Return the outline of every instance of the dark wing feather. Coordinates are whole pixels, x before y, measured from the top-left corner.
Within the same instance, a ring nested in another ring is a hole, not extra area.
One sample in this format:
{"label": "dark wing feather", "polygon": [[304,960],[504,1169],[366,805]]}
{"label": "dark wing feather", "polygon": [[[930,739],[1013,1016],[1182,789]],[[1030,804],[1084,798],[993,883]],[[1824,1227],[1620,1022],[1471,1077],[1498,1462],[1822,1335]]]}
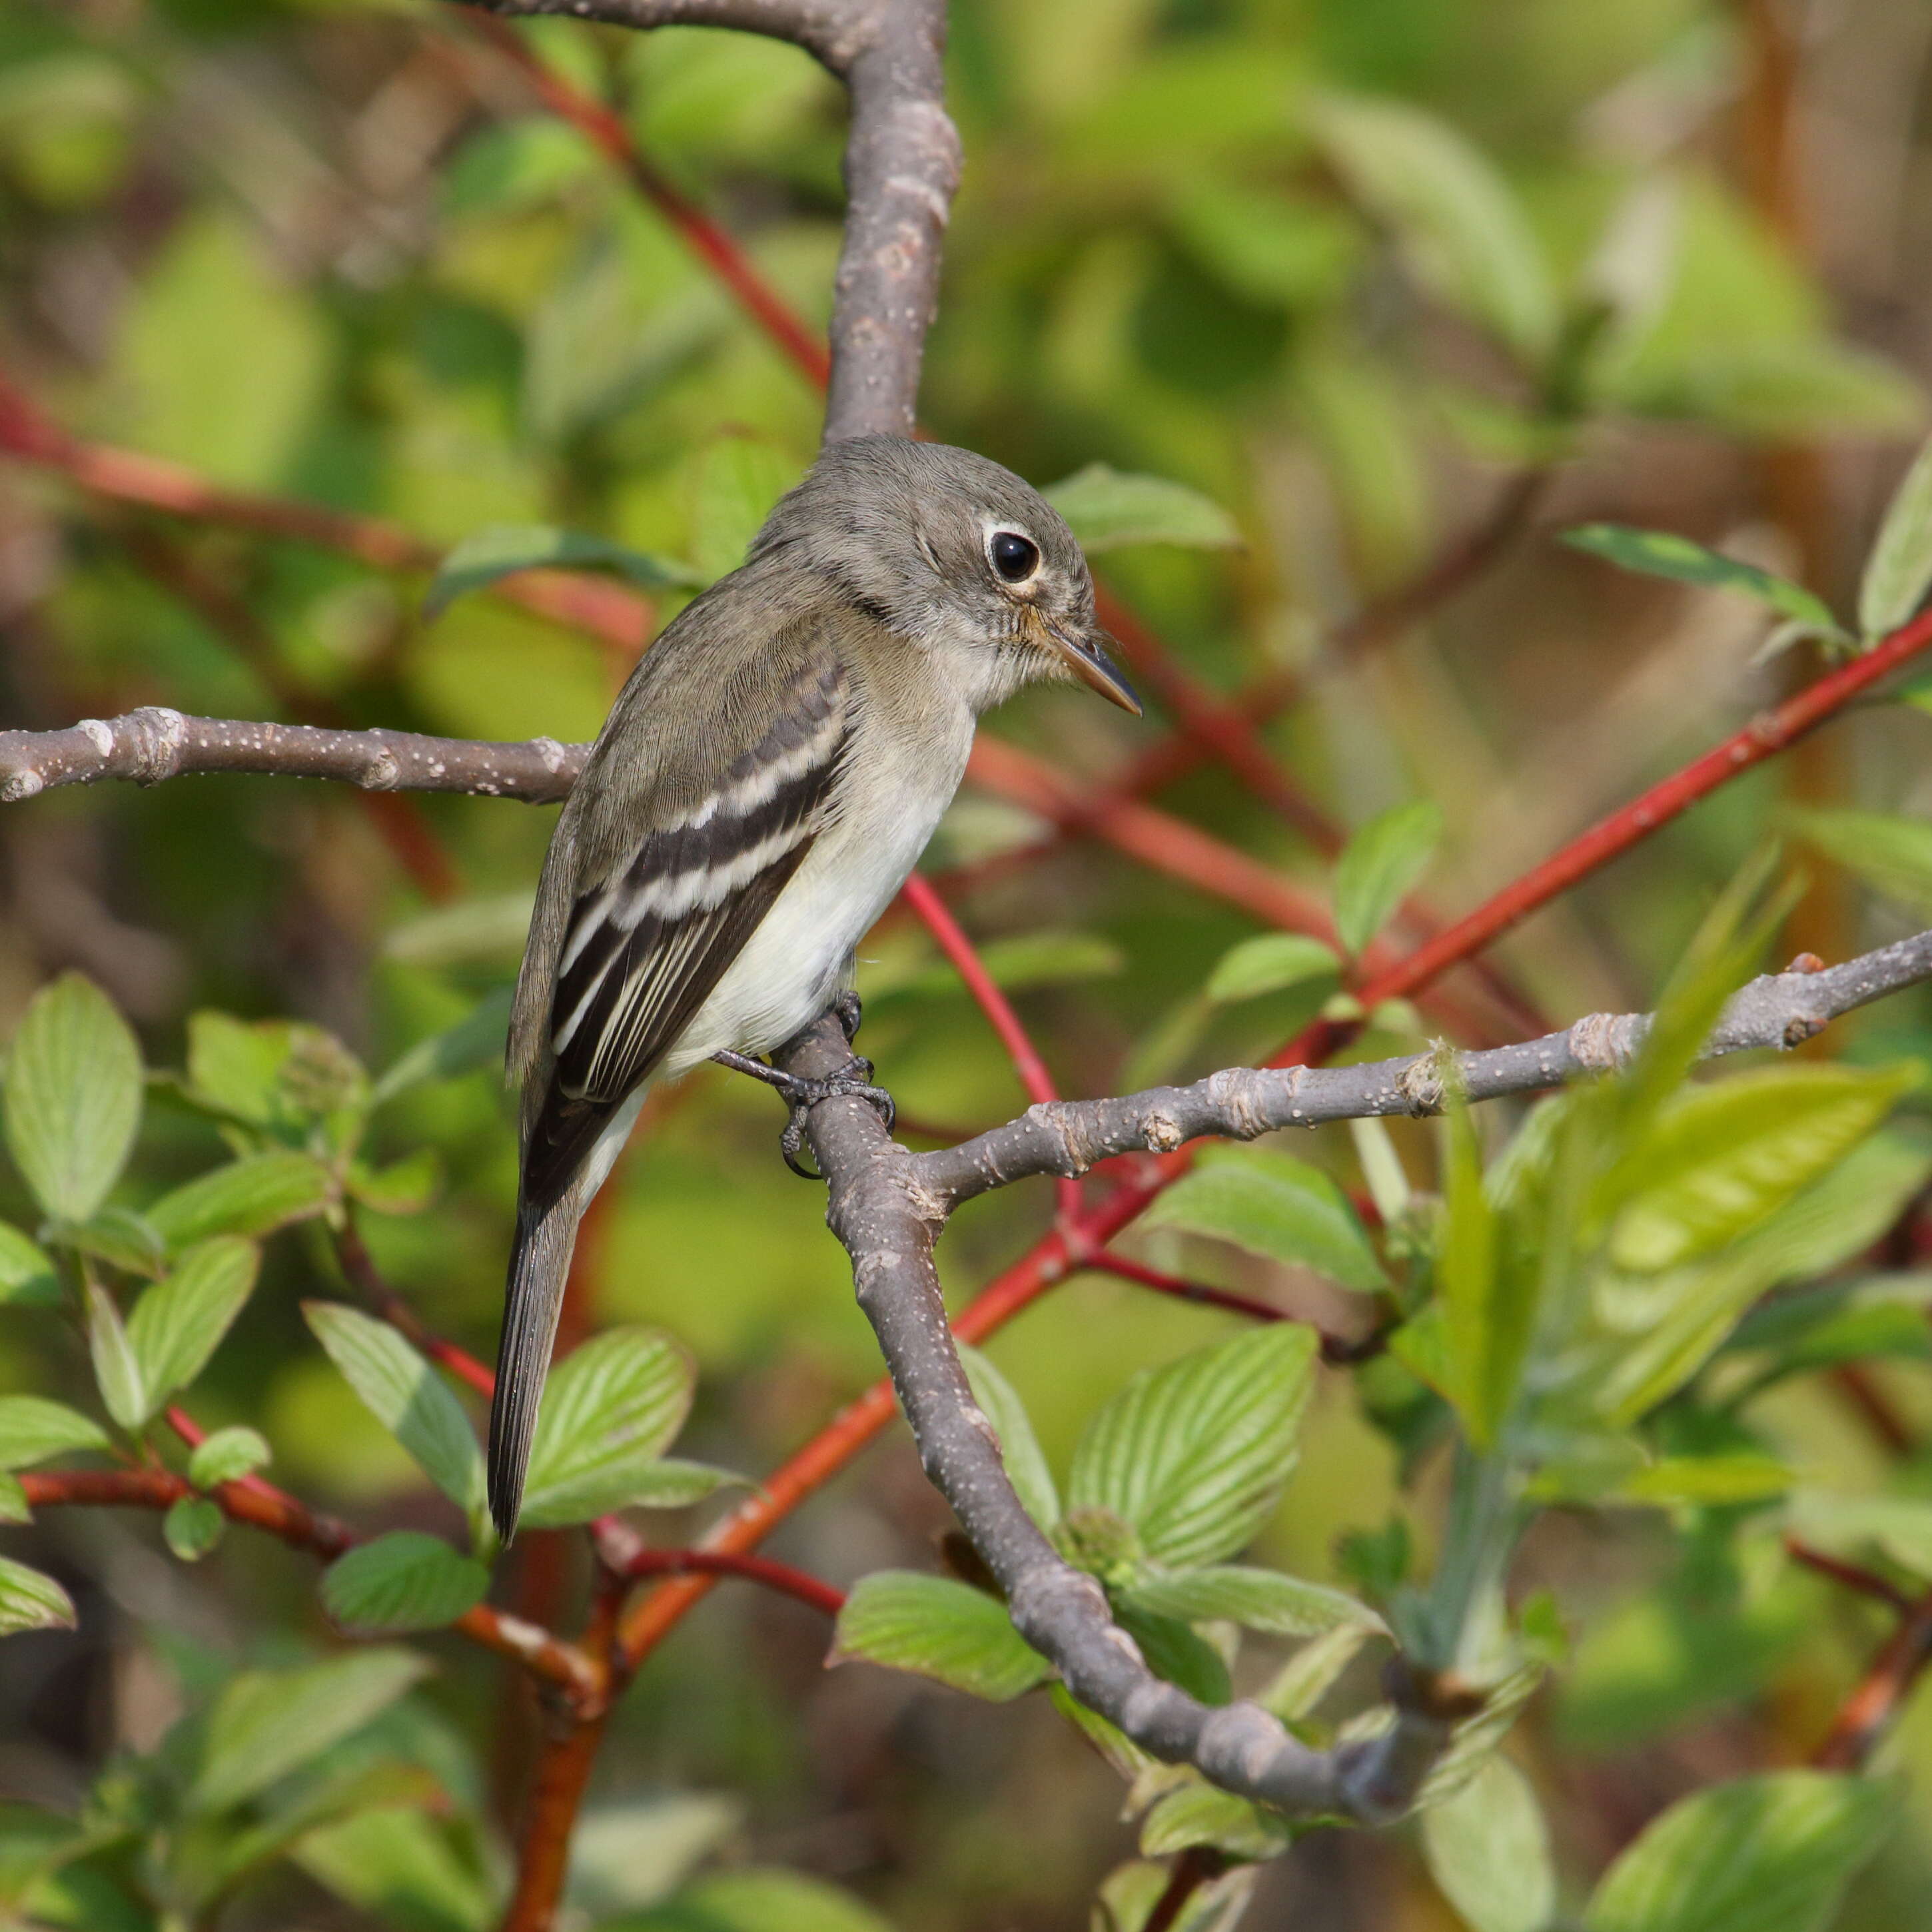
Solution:
{"label": "dark wing feather", "polygon": [[722,772],[711,795],[674,821],[647,832],[620,872],[578,897],[570,914],[550,1011],[553,1066],[526,1136],[522,1182],[525,1211],[539,1214],[562,1196],[613,1113],[656,1067],[716,987],[810,850],[849,742],[847,680],[836,660],[826,659],[799,680],[763,738]]}

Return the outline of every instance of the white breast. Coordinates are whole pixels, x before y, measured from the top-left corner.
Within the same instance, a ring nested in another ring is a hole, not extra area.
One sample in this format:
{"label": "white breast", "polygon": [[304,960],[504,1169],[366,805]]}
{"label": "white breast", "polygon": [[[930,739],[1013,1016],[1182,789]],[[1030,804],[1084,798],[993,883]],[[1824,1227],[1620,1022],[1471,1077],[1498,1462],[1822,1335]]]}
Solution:
{"label": "white breast", "polygon": [[922,716],[916,733],[898,726],[881,733],[878,712],[868,706],[858,713],[836,821],[821,835],[744,948],[664,1060],[664,1075],[674,1077],[722,1048],[762,1054],[782,1044],[824,1012],[841,988],[850,984],[855,950],[913,870],[956,792],[964,772],[975,720],[963,702]]}

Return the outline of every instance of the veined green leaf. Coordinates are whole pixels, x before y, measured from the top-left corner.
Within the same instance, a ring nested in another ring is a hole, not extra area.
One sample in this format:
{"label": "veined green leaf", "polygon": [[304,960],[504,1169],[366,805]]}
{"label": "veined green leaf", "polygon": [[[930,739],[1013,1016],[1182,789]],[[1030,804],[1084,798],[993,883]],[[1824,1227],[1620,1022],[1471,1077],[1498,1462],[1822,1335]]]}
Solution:
{"label": "veined green leaf", "polygon": [[428,1673],[430,1666],[420,1655],[399,1648],[369,1648],[292,1670],[248,1671],[231,1679],[209,1712],[200,1763],[186,1801],[191,1812],[205,1815],[242,1803],[364,1727]]}
{"label": "veined green leaf", "polygon": [[1932,912],[1932,823],[1887,814],[1836,808],[1788,810],[1782,818],[1808,844],[1866,881],[1881,895],[1917,913]]}
{"label": "veined green leaf", "polygon": [[863,1577],[852,1589],[838,1619],[832,1660],[863,1660],[920,1674],[991,1702],[1009,1702],[1046,1679],[1051,1667],[1014,1630],[1003,1606],[992,1597],[950,1579],[889,1570]]}
{"label": "veined green leaf", "polygon": [[1376,1631],[1386,1628],[1375,1611],[1340,1591],[1276,1572],[1240,1565],[1214,1565],[1196,1569],[1141,1574],[1124,1592],[1129,1601],[1148,1611],[1189,1623],[1224,1619],[1256,1630],[1280,1635],[1312,1636],[1344,1624],[1358,1624]]}
{"label": "veined green leaf", "polygon": [[0,1305],[56,1306],[60,1300],[59,1285],[52,1260],[36,1243],[8,1222],[0,1222]]}
{"label": "veined green leaf", "polygon": [[172,1276],[142,1292],[128,1322],[127,1337],[137,1364],[148,1416],[170,1396],[197,1377],[251,1294],[259,1269],[260,1252],[252,1242],[226,1234],[195,1246],[183,1255]]}
{"label": "veined green leaf", "polygon": [[1876,1127],[1898,1100],[1922,1078],[1916,1066],[1875,1072],[1838,1066],[1796,1065],[1767,1068],[1682,1092],[1664,1107],[1643,1143],[1630,1155],[1621,1176],[1628,1192],[1611,1234],[1610,1254],[1616,1265],[1634,1272],[1655,1272],[1710,1254],[1748,1232],[1831,1168]]}
{"label": "veined green leaf", "polygon": [[1563,542],[1634,572],[1707,586],[1740,591],[1785,616],[1830,638],[1844,635],[1828,606],[1814,593],[1757,566],[1724,556],[1676,533],[1646,530],[1610,524],[1594,524],[1565,531]]}
{"label": "veined green leaf", "polygon": [[1286,1322],[1237,1336],[1136,1376],[1092,1420],[1077,1447],[1068,1485],[1067,1508],[1109,1509],[1135,1528],[1150,1560],[1175,1569],[1214,1562],[1244,1546],[1270,1514],[1296,1460],[1298,1433],[1311,1380],[1316,1339],[1311,1329]]}
{"label": "veined green leaf", "polygon": [[1607,1492],[1602,1501],[1660,1507],[1681,1505],[1719,1506],[1759,1501],[1784,1493],[1794,1480],[1792,1470],[1770,1456],[1746,1451],[1710,1456],[1666,1457],[1636,1470]]}
{"label": "veined green leaf", "polygon": [[321,1593],[324,1609],[340,1626],[358,1634],[409,1631],[442,1628],[455,1622],[482,1600],[489,1586],[489,1572],[482,1563],[464,1556],[442,1539],[419,1532],[400,1530],[381,1536],[344,1553],[324,1573]]}
{"label": "veined green leaf", "polygon": [[203,1497],[182,1497],[164,1513],[163,1535],[171,1552],[182,1562],[194,1562],[212,1550],[221,1540],[226,1524],[222,1510],[214,1502]]}
{"label": "veined green leaf", "polygon": [[1358,955],[1378,933],[1426,868],[1442,832],[1442,809],[1432,801],[1418,800],[1391,808],[1369,821],[1353,836],[1336,862],[1334,883],[1334,916],[1342,944],[1351,955]]}
{"label": "veined green leaf", "polygon": [[1142,1220],[1143,1227],[1172,1226],[1225,1240],[1268,1260],[1311,1268],[1355,1292],[1374,1292],[1387,1286],[1387,1277],[1355,1211],[1333,1178],[1319,1168],[1270,1148],[1247,1148],[1212,1150],[1159,1198]]}
{"label": "veined green leaf", "polygon": [[1414,107],[1388,100],[1330,97],[1318,109],[1313,131],[1354,197],[1394,230],[1418,276],[1440,296],[1483,323],[1528,362],[1540,363],[1556,340],[1559,313],[1548,266],[1515,194],[1490,162],[1448,124]]}
{"label": "veined green leaf", "polygon": [[377,1080],[371,1096],[372,1106],[381,1106],[404,1091],[426,1082],[457,1078],[486,1066],[501,1066],[512,997],[511,989],[505,988],[486,995],[467,1016],[453,1026],[421,1042],[400,1056]]}
{"label": "veined green leaf", "polygon": [[254,1430],[241,1426],[232,1426],[212,1432],[191,1452],[188,1469],[188,1479],[197,1489],[207,1490],[242,1478],[269,1463],[272,1452],[266,1439]]}
{"label": "veined green leaf", "polygon": [[1915,614],[1932,585],[1932,440],[1928,440],[1903,477],[1891,500],[1866,563],[1860,587],[1858,620],[1864,639],[1873,642],[1905,624]]}
{"label": "veined green leaf", "polygon": [[93,1420],[78,1411],[47,1399],[29,1395],[0,1396],[0,1469],[13,1470],[28,1466],[54,1456],[80,1449],[104,1449],[109,1446],[108,1437]]}
{"label": "veined green leaf", "polygon": [[457,1398],[420,1354],[388,1326],[349,1306],[311,1301],[303,1305],[305,1318],[326,1351],[366,1406],[473,1522],[480,1522],[485,1505],[484,1460],[473,1430]]}
{"label": "veined green leaf", "polygon": [[1491,1757],[1458,1792],[1423,1814],[1423,1844],[1431,1875],[1472,1932],[1545,1932],[1556,1905],[1556,1877],[1547,1828],[1534,1790],[1514,1766],[1500,1757]]}
{"label": "veined green leaf", "polygon": [[154,1405],[146,1386],[140,1360],[134,1352],[118,1306],[111,1294],[97,1282],[89,1282],[85,1288],[88,1340],[97,1384],[108,1414],[124,1429],[136,1430],[152,1412]]}
{"label": "veined green leaf", "polygon": [[1040,1528],[1049,1532],[1060,1517],[1057,1486],[1017,1390],[985,1354],[967,1345],[959,1344],[958,1352],[976,1400],[992,1425],[999,1440],[1003,1462],[1019,1500]]}
{"label": "veined green leaf", "polygon": [[1894,1820],[1895,1802],[1884,1786],[1853,1777],[1796,1769],[1750,1776],[1697,1792],[1671,1807],[1618,1857],[1597,1888],[1584,1918],[1588,1932],[1819,1932],[1852,1876],[1875,1852]]}
{"label": "veined green leaf", "polygon": [[606,538],[550,526],[492,526],[472,533],[446,553],[424,599],[424,617],[434,620],[458,596],[494,584],[508,575],[537,568],[608,568],[638,585],[651,589],[691,585],[699,580],[690,570],[672,560],[634,550]]}
{"label": "veined green leaf", "polygon": [[663,1332],[640,1327],[608,1330],[577,1349],[553,1368],[543,1395],[523,1502],[522,1521],[533,1527],[553,1527],[589,1520],[634,1501],[653,1464],[682,1428],[692,1399],[695,1369],[682,1346]]}
{"label": "veined green leaf", "polygon": [[1207,998],[1216,1004],[1229,1004],[1270,994],[1325,976],[1339,975],[1341,963],[1331,948],[1321,941],[1304,934],[1274,933],[1258,934],[1237,944],[1220,959],[1205,985]]}
{"label": "veined green leaf", "polygon": [[126,1162],[138,1128],[142,1108],[142,1066],[139,1048],[125,1022],[97,986],[70,972],[44,988],[30,1003],[16,1033],[7,1060],[4,1083],[6,1140],[14,1162],[40,1207],[50,1218],[84,1222],[100,1208]]}
{"label": "veined green leaf", "polygon": [[1163,1858],[1196,1846],[1210,1846],[1234,1858],[1261,1861],[1277,1857],[1294,1839],[1297,1827],[1279,1814],[1219,1789],[1194,1774],[1157,1798],[1142,1822],[1138,1846],[1144,1858]]}
{"label": "veined green leaf", "polygon": [[356,1810],[304,1832],[292,1850],[292,1858],[315,1882],[371,1917],[425,1932],[485,1932],[497,1916],[496,1889],[472,1858],[460,1856],[454,1844],[467,1834],[428,1812],[393,1804]]}
{"label": "veined green leaf", "polygon": [[0,1557],[0,1637],[36,1629],[77,1628],[77,1617],[70,1596],[55,1579],[12,1560]]}
{"label": "veined green leaf", "polygon": [[736,1472],[706,1463],[677,1457],[661,1456],[646,1462],[628,1465],[620,1484],[613,1478],[613,1494],[620,1487],[627,1500],[618,1507],[662,1509],[682,1508],[706,1498],[721,1488],[732,1486],[752,1486],[748,1479]]}
{"label": "veined green leaf", "polygon": [[1238,546],[1242,540],[1238,529],[1228,514],[1210,499],[1185,484],[1153,476],[1121,472],[1096,462],[1041,492],[1063,518],[1089,555],[1135,544],[1160,543],[1193,547],[1226,548]]}
{"label": "veined green leaf", "polygon": [[22,1484],[17,1476],[0,1470],[0,1524],[24,1524],[32,1521],[32,1512]]}
{"label": "veined green leaf", "polygon": [[274,1150],[250,1154],[203,1174],[164,1196],[148,1210],[148,1217],[171,1249],[181,1249],[216,1236],[260,1237],[320,1213],[330,1204],[335,1194],[335,1180],[327,1167],[310,1156],[292,1150]]}

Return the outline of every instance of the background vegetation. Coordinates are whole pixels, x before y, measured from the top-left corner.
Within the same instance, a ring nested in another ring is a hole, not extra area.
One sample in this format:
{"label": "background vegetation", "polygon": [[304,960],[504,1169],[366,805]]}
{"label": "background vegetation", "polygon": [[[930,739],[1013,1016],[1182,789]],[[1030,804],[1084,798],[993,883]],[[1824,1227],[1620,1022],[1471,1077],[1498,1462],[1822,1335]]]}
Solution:
{"label": "background vegetation", "polygon": [[[1046,484],[1099,461],[1195,495],[1108,496],[1091,478],[1084,514],[1154,700],[1141,728],[1071,692],[1039,693],[995,722],[1062,781],[983,766],[928,860],[1067,1094],[1113,1092],[1270,1053],[1325,1010],[1344,969],[1307,950],[1228,956],[1268,925],[1338,902],[1352,953],[1426,857],[1429,904],[1449,913],[1486,898],[1844,650],[1777,590],[1621,573],[1556,534],[1591,523],[1677,531],[1803,584],[1848,636],[1881,514],[1923,426],[1932,374],[1931,21],[1921,9],[1645,0],[1580,8],[1558,0],[957,0],[949,67],[967,160],[922,398],[930,428]],[[655,560],[658,620],[730,565],[816,445],[820,400],[669,219],[469,15],[426,6],[86,0],[0,20],[0,700],[6,724],[51,727],[140,704],[458,735],[590,736],[644,634],[592,634],[497,596],[425,603],[436,553],[486,530],[562,527]],[[464,1350],[490,1354],[514,1180],[510,1114],[491,1062],[548,811],[250,778],[69,790],[9,808],[0,1025],[63,1026],[107,1070],[65,1167],[30,1118],[37,1093],[17,1046],[8,1075],[0,1382],[141,1430],[193,1375],[191,1429],[247,1425],[272,1455],[266,1474],[364,1534],[460,1526],[301,1306],[367,1298],[332,1222],[422,1321]],[[1669,1804],[1804,1760],[1932,1579],[1932,1424],[1918,1194],[1932,1156],[1905,1073],[1845,1090],[1903,1099],[1834,1238],[1781,1258],[1760,1285],[1828,1275],[1825,1298],[1770,1316],[1649,1426],[1640,1454],[1723,1476],[1538,1518],[1511,1589],[1543,1660],[1509,1748],[1548,1822],[1551,1895],[1458,1888],[1455,1832],[1316,1833],[1262,1869],[1246,1922],[1524,1931],[1552,1922]],[[96,1928],[379,1924],[434,1932],[493,1923],[542,1720],[527,1673],[476,1646],[433,1635],[380,1648],[342,1642],[317,1597],[314,1557],[190,1506],[158,1514],[50,1509],[5,1540],[71,1597],[78,1624],[0,1646],[0,1910]],[[734,1582],[650,1658],[610,1729],[574,1866],[572,1922],[653,1930],[1066,1926],[1136,1849],[1115,1772],[1044,1696],[998,1706],[853,1663],[826,1673],[823,1609]],[[1923,693],[1862,705],[1785,759],[1742,777],[1528,923],[1428,1010],[1380,1006],[1344,1058],[1463,1044],[1653,1004],[1718,889],[1776,830],[1808,881],[1768,947],[1832,961],[1898,936],[1932,904]],[[586,1234],[568,1341],[646,1324],[689,1353],[694,1396],[676,1453],[757,1480],[877,1376],[820,1198],[784,1171],[769,1096],[701,1076],[654,1106]],[[645,36],[566,25],[514,31],[578,94],[608,101],[670,196],[701,204],[814,328],[822,324],[842,200],[838,89],[801,52],[764,40],[668,28]],[[1403,1540],[1432,1550],[1446,1460],[1418,1406],[1433,1399],[1388,1360],[1312,1372],[1298,1465],[1256,1562],[1388,1604]],[[1121,1252],[1160,1273],[1254,1298],[1351,1340],[1408,1259],[1390,1150],[1418,1190],[1438,1190],[1432,1126],[1292,1150],[1319,1163],[1358,1208],[1373,1247],[1204,1238],[1204,1208],[1128,1236]],[[1064,1474],[1077,1442],[1134,1371],[1250,1335],[1247,1317],[1096,1273],[1079,1274],[992,1341]],[[866,1043],[916,1138],[1003,1119],[1026,1097],[954,970],[920,922],[898,912],[877,934],[863,976]],[[1877,1799],[1766,1829],[1820,1848],[1810,1892],[1758,1872],[1756,1900],[1795,1899],[1808,1925],[1868,1855],[1839,1922],[1886,1931],[1932,1924],[1932,1736],[1904,1661]],[[786,1523],[772,1555],[839,1588],[886,1568],[937,1573],[947,1519],[902,1431],[846,1469]],[[1273,795],[1222,742],[1150,827],[1106,803],[1161,724],[1211,698],[1301,687],[1264,722]],[[97,1300],[160,1273],[239,1307],[198,1376],[129,1346],[118,1385]],[[253,493],[384,520],[424,547],[361,556],[236,525],[211,490]],[[583,1539],[532,1535],[503,1566],[492,1602],[571,1625],[592,1588]],[[962,1300],[1040,1234],[1046,1183],[989,1198],[944,1251]],[[1910,993],[1833,1034],[1834,1053],[1882,1068],[1932,1052],[1932,1004]],[[1488,1772],[1479,1843],[1543,1842],[1508,1772]],[[1774,1924],[1673,1918],[1653,1898],[1591,1907],[1600,1928]],[[158,514],[128,452],[182,466],[198,490]],[[640,1520],[664,1546],[688,1543],[730,1496]],[[1145,1924],[1165,1874],[1111,1880],[1112,1920]],[[92,1349],[27,1242],[97,1298]],[[1792,1193],[1868,1132],[1779,1170]],[[1426,925],[1406,914],[1384,935],[1398,950]]]}

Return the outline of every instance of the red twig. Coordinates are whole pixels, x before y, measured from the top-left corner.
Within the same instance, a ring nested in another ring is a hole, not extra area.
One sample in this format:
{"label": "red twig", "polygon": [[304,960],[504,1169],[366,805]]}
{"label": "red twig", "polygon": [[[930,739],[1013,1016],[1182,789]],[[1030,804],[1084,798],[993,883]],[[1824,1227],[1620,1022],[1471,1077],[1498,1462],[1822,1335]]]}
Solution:
{"label": "red twig", "polygon": [[830,1616],[836,1617],[846,1600],[844,1592],[806,1572],[775,1560],[741,1552],[688,1548],[642,1550],[626,1559],[622,1573],[632,1580],[694,1575],[741,1577],[789,1596]]}
{"label": "red twig", "polygon": [[[1932,644],[1932,610],[1914,619],[1869,651],[1820,679],[1592,827],[1392,968],[1376,975],[1359,992],[1365,1006],[1414,994],[1455,964],[1484,949],[1528,916],[1644,840],[1703,798],[1804,736]],[[1330,1051],[1348,1030],[1331,1022],[1316,1022],[1270,1064],[1291,1064]]]}
{"label": "red twig", "polygon": [[1812,1760],[1820,1769],[1852,1771],[1863,1766],[1932,1657],[1932,1592],[1912,1603],[1894,1634],[1882,1647],[1867,1674],[1841,1706],[1823,1742]]}
{"label": "red twig", "polygon": [[462,1348],[431,1331],[406,1300],[388,1283],[374,1263],[352,1220],[346,1218],[341,1227],[333,1233],[332,1242],[346,1279],[368,1303],[373,1312],[393,1327],[423,1354],[488,1399],[494,1395],[494,1378],[489,1366]]}
{"label": "red twig", "polygon": [[1886,1578],[1869,1568],[1836,1558],[1788,1534],[1784,1538],[1784,1547],[1792,1561],[1843,1587],[1882,1603],[1901,1616],[1909,1610],[1911,1604],[1906,1594]]}
{"label": "red twig", "polygon": [[1169,1274],[1111,1250],[1091,1254],[1084,1263],[1088,1268],[1144,1287],[1168,1297],[1222,1309],[1260,1321],[1276,1322],[1298,1318],[1260,1298]]}

